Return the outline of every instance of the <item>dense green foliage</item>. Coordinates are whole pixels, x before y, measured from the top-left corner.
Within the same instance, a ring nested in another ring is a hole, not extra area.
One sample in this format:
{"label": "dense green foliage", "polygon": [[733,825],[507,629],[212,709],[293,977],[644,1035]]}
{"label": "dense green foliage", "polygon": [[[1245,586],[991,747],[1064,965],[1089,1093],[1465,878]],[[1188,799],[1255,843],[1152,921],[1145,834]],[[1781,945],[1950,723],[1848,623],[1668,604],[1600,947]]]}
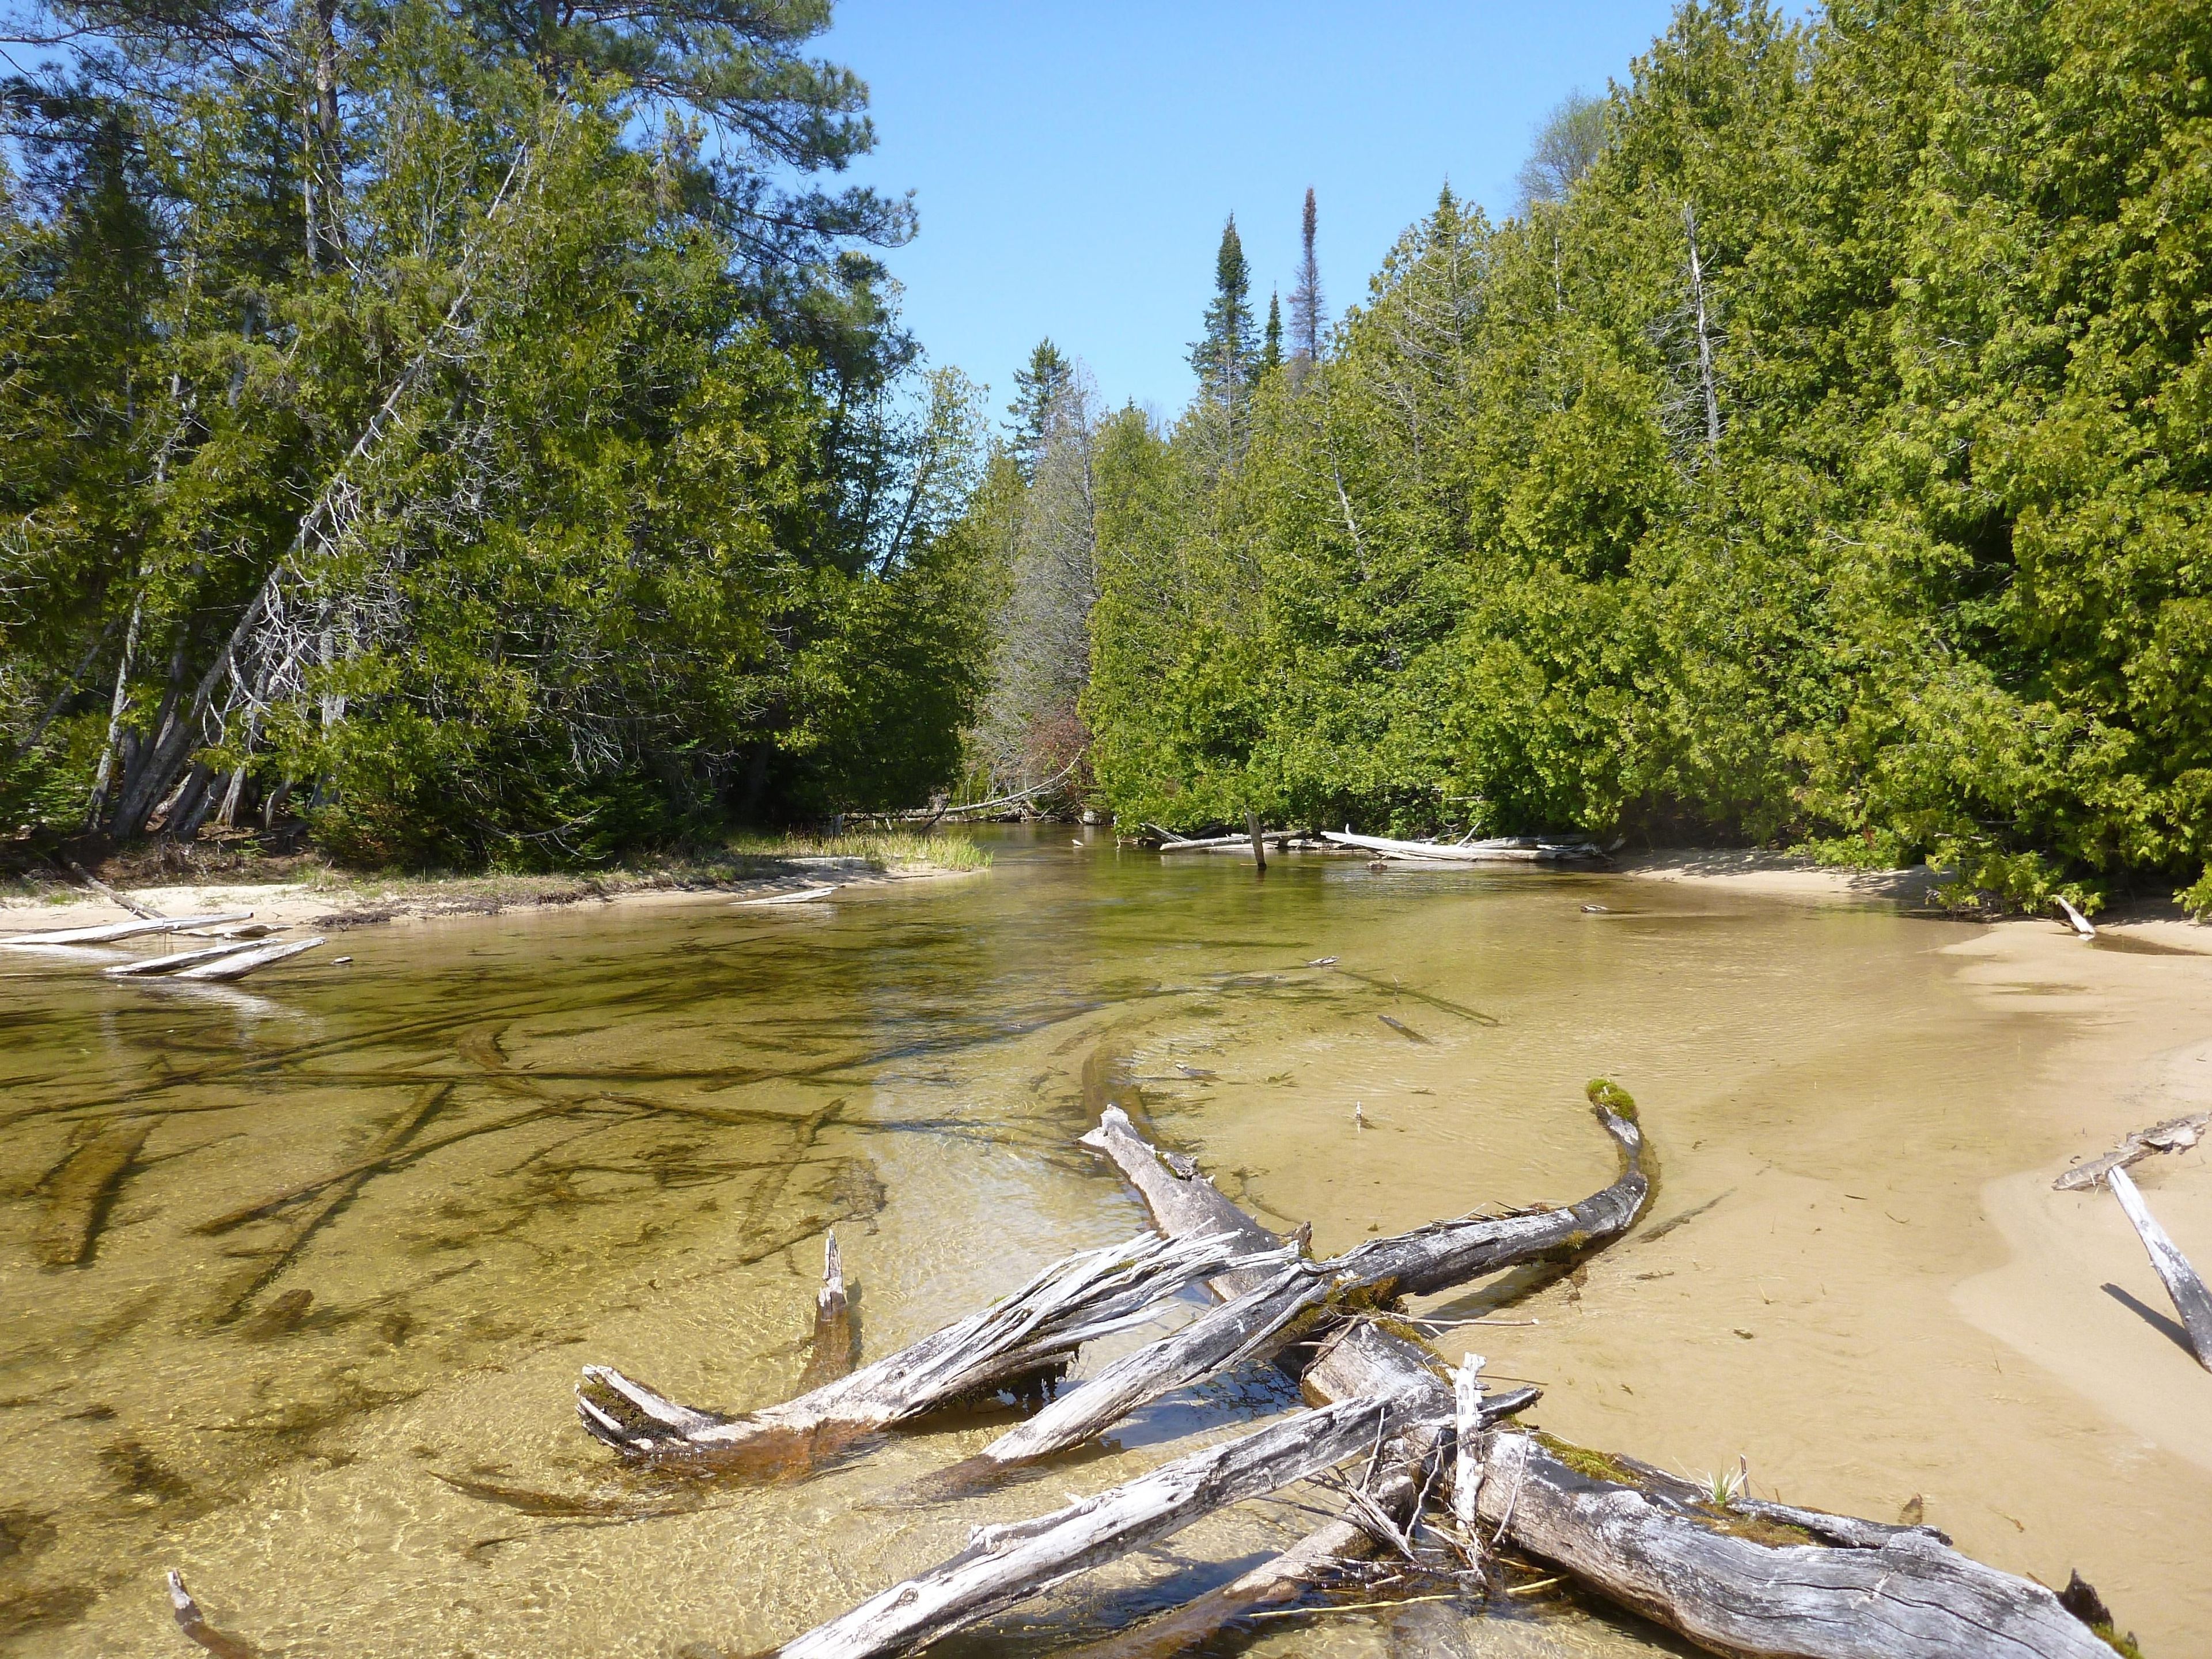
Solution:
{"label": "dense green foliage", "polygon": [[7,822],[177,834],[292,802],[333,850],[363,860],[574,861],[733,814],[763,819],[912,804],[951,778],[981,684],[987,574],[961,520],[980,461],[980,397],[954,374],[922,374],[866,247],[908,234],[909,210],[866,191],[800,187],[871,143],[860,83],[799,51],[829,21],[822,0],[691,0],[526,9],[425,7],[412,0],[173,9],[136,0],[72,0],[13,19],[14,35],[75,41],[68,63],[3,90],[11,164],[0,176],[0,799]]}
{"label": "dense green foliage", "polygon": [[[2212,854],[2212,372],[2202,347],[2212,295],[2212,15],[2203,0],[1898,0],[1838,4],[1809,22],[1726,0],[1688,6],[1603,106],[1602,144],[1577,106],[1541,190],[1503,225],[1449,196],[1407,234],[1318,355],[1267,372],[1233,410],[1212,384],[1169,433],[1126,412],[1095,433],[1097,599],[1085,709],[1099,787],[1121,817],[1191,828],[1261,812],[1311,823],[1735,836],[1881,862],[1930,858],[2015,901],[2153,878],[2197,881]],[[1245,288],[1240,255],[1207,319],[1209,349],[1226,342]]]}

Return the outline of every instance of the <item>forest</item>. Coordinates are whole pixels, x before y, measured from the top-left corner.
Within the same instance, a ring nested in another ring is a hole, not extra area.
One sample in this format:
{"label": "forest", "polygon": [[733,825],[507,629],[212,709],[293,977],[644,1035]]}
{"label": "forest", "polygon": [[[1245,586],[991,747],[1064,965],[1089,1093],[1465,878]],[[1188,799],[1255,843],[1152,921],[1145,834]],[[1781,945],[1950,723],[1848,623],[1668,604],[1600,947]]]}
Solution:
{"label": "forest", "polygon": [[1834,862],[1938,865],[1984,903],[2173,888],[2212,908],[2211,380],[2199,344],[2212,305],[2212,7],[2184,0],[1881,0],[1798,15],[1761,3],[1691,3],[1603,97],[1569,99],[1538,134],[1505,216],[1443,191],[1352,302],[1332,313],[1316,273],[1322,205],[1306,197],[1304,264],[1264,303],[1231,218],[1190,354],[1199,392],[1174,419],[1103,404],[1078,360],[1042,343],[996,428],[982,387],[923,358],[878,256],[915,232],[913,204],[836,179],[873,139],[860,80],[804,52],[829,21],[827,0],[579,0],[544,7],[66,0],[11,22],[55,59],[8,82],[0,217],[0,809],[23,834],[133,838],[295,817],[341,859],[573,864],[732,822],[785,823],[1009,793],[1182,831],[1261,819],[1398,834],[1577,830],[1612,840],[1790,846]]}
{"label": "forest", "polygon": [[1067,767],[1122,820],[1182,830],[1262,819],[1387,832],[1578,830],[1651,842],[1788,845],[1837,862],[1948,867],[1962,897],[2021,903],[2179,885],[2195,908],[2212,904],[2211,382],[2201,343],[2212,300],[2212,7],[2163,0],[2129,9],[2062,0],[1838,3],[1808,18],[1723,0],[1689,6],[1605,98],[1568,100],[1536,138],[1514,213],[1499,222],[1446,190],[1333,322],[1314,276],[1315,202],[1306,202],[1304,269],[1261,307],[1232,221],[1194,361],[1201,391],[1171,426],[1100,408],[1057,350],[1041,350],[1028,381],[1056,380],[1042,443],[998,462],[973,511],[1016,574],[981,750],[1002,775],[1042,780]]}
{"label": "forest", "polygon": [[580,863],[743,817],[768,823],[915,799],[953,771],[979,681],[988,605],[957,530],[981,455],[980,393],[951,371],[926,369],[877,254],[912,234],[912,204],[835,180],[874,139],[859,79],[803,52],[830,21],[828,0],[587,0],[532,7],[373,0],[170,6],[147,0],[64,0],[9,19],[8,33],[52,55],[3,87],[8,162],[0,192],[0,806],[8,826],[123,841],[290,818],[334,856],[368,864]]}

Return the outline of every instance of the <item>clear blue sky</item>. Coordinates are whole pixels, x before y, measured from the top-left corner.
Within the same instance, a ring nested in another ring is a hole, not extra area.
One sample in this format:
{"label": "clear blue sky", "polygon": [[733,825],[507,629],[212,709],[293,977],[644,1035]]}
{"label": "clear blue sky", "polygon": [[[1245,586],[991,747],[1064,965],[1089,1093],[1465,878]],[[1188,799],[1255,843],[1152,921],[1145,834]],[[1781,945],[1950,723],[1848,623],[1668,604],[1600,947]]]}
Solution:
{"label": "clear blue sky", "polygon": [[1192,386],[1183,353],[1199,330],[1224,217],[1236,212],[1262,313],[1270,287],[1291,288],[1304,189],[1318,191],[1321,261],[1332,315],[1364,295],[1369,277],[1402,228],[1432,207],[1441,184],[1504,213],[1533,127],[1572,88],[1600,94],[1668,24],[1668,0],[1609,0],[1577,4],[1405,3],[1363,6],[1218,0],[1101,4],[838,0],[836,25],[817,48],[870,83],[879,146],[851,175],[890,190],[915,190],[921,234],[888,261],[906,289],[906,316],[935,362],[956,364],[1007,402],[1013,369],[1044,335],[1089,364],[1107,398],[1179,411]]}

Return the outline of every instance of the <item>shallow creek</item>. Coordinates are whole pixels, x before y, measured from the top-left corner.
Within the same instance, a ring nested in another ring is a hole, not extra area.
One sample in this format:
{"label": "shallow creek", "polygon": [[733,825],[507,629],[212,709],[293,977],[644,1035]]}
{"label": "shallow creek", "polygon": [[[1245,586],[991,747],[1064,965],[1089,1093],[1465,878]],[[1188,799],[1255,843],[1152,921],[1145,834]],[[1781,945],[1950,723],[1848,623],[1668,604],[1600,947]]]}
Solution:
{"label": "shallow creek", "polygon": [[[1614,1170],[1581,1090],[1602,1073],[1635,1092],[1659,1164],[1654,1206],[1626,1241],[1517,1302],[1485,1286],[1422,1310],[1450,1326],[1438,1346],[1547,1389],[1534,1419],[1556,1432],[1700,1475],[1747,1461],[1758,1493],[1892,1519],[1913,1498],[1967,1551],[2056,1583],[2078,1565],[2155,1654],[2191,1653],[2212,1624],[2200,1547],[2212,1524],[2212,1452],[2124,1425],[1994,1330],[2041,1324],[1982,1195],[2080,1149],[2049,1104],[2053,1063],[2095,1015],[1969,971],[1973,929],[1862,906],[1792,904],[1595,876],[1366,868],[1359,860],[1170,859],[1079,846],[1065,829],[995,835],[993,872],[764,909],[708,895],[364,930],[341,937],[350,966],[273,970],[249,990],[105,981],[88,966],[7,952],[0,974],[0,1650],[53,1656],[191,1652],[169,1625],[161,1571],[178,1565],[219,1625],[287,1656],[731,1656],[757,1652],[962,1547],[973,1523],[1051,1509],[1291,1402],[1267,1368],[1164,1401],[1091,1455],[986,1497],[921,1504],[913,1485],[991,1438],[1008,1414],[933,1424],[806,1481],[739,1487],[629,1472],[577,1429],[569,1397],[580,1364],[611,1362],[685,1401],[735,1409],[784,1397],[801,1367],[826,1226],[837,1227],[870,1358],[976,1307],[1059,1255],[1139,1233],[1144,1213],[1108,1168],[1073,1145],[1107,1095],[1137,1089],[1155,1127],[1276,1228],[1310,1219],[1316,1253],[1486,1204],[1578,1199]],[[1269,1621],[1247,1650],[1267,1655],[1604,1655],[1681,1651],[1602,1606],[1538,1595],[1483,1618],[1449,1601]],[[940,1652],[1036,1653],[1194,1594],[1313,1524],[1305,1490],[1205,1522],[1159,1550],[1075,1583]],[[40,1266],[50,1174],[90,1137],[141,1118],[149,1128],[83,1266]],[[395,1121],[416,1122],[397,1158],[325,1196],[212,1234],[203,1224],[371,1158]],[[2139,1255],[2129,1286],[2163,1312]],[[2177,1380],[2173,1413],[2208,1415]]]}

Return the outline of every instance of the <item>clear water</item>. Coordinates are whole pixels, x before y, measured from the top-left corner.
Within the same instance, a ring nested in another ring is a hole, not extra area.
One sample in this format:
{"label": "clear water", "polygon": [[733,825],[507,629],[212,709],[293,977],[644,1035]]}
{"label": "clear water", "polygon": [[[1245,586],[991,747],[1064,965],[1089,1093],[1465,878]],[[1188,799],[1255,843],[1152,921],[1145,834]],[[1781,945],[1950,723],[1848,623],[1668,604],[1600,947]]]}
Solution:
{"label": "clear water", "polygon": [[[1012,1286],[1051,1257],[1141,1231],[1143,1212],[1108,1169],[1073,1145],[1105,1097],[1138,1090],[1154,1124],[1274,1226],[1311,1219],[1320,1251],[1490,1201],[1571,1200],[1610,1178],[1613,1155],[1581,1104],[1589,1077],[1616,1077],[1641,1100],[1662,1176],[1643,1233],[1515,1307],[1493,1287],[1443,1299],[1432,1316],[1538,1322],[1450,1328],[1442,1346],[1546,1385],[1545,1425],[1696,1474],[1748,1455],[1758,1491],[1884,1516],[1913,1495],[1969,1549],[2051,1580],[2078,1563],[2147,1636],[2206,1618],[2186,1542],[2212,1520],[2212,1476],[2153,1452],[2112,1480],[2116,1431],[2083,1430],[2081,1402],[1961,1320],[1950,1288],[2004,1254],[1973,1200],[1979,1184],[2042,1158],[2050,1127],[2017,1087],[2067,1031],[2045,1012],[1960,984],[1953,925],[1539,872],[1369,871],[1359,860],[1170,859],[1079,845],[1061,829],[995,835],[992,872],[762,910],[711,896],[361,930],[348,967],[273,970],[246,990],[116,982],[46,955],[0,963],[0,1650],[58,1656],[179,1652],[161,1573],[180,1567],[215,1621],[268,1651],[301,1656],[702,1656],[759,1652],[961,1547],[975,1522],[1040,1511],[1160,1462],[1170,1442],[1225,1433],[1287,1399],[1264,1369],[1162,1402],[1103,1449],[1003,1492],[927,1505],[910,1489],[996,1431],[981,1416],[893,1437],[868,1458],[801,1482],[736,1487],[634,1474],[580,1432],[569,1401],[580,1364],[612,1363],[683,1399],[734,1409],[782,1398],[802,1367],[824,1228],[838,1230],[869,1357],[885,1352]],[[1019,1610],[956,1650],[1039,1653],[1202,1589],[1311,1525],[1309,1492],[1227,1515]],[[1261,1653],[1628,1653],[1673,1650],[1633,1620],[1545,1596],[1493,1614],[1446,1602],[1274,1621],[1244,1643]],[[81,1265],[49,1266],[71,1152],[134,1124],[147,1130]],[[363,1163],[405,1121],[398,1155],[300,1204],[213,1232],[205,1224]]]}

